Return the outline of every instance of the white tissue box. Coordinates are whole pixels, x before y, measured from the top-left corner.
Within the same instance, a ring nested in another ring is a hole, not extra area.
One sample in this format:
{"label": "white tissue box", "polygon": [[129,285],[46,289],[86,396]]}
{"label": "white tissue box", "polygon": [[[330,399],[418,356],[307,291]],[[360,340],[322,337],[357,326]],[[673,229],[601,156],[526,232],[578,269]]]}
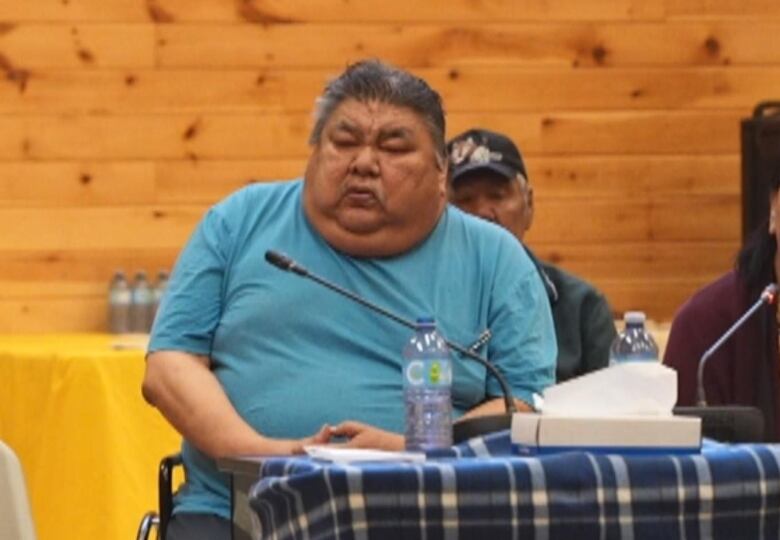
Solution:
{"label": "white tissue box", "polygon": [[518,455],[536,455],[572,451],[586,451],[595,453],[640,454],[658,453],[669,454],[682,454],[699,453],[701,446],[701,419],[693,417],[655,416],[615,416],[587,417],[537,414],[531,413],[515,413],[512,420],[511,439],[513,452]]}

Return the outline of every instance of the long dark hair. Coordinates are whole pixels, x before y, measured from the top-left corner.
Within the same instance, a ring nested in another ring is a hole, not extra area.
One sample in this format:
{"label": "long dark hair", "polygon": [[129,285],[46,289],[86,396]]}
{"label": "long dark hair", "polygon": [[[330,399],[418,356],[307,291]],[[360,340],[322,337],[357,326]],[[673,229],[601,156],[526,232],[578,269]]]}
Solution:
{"label": "long dark hair", "polygon": [[746,284],[751,296],[757,295],[774,277],[774,260],[777,249],[775,236],[768,231],[769,222],[767,218],[750,236],[737,255],[736,264],[737,272]]}
{"label": "long dark hair", "polygon": [[[761,222],[761,224],[750,236],[738,254],[736,260],[736,271],[745,282],[751,296],[757,296],[770,281],[776,281],[774,269],[774,262],[777,246],[775,235],[769,232],[769,217]],[[780,188],[780,161],[769,176],[769,190],[770,198],[777,196]],[[778,216],[778,226],[780,226],[780,216]]]}

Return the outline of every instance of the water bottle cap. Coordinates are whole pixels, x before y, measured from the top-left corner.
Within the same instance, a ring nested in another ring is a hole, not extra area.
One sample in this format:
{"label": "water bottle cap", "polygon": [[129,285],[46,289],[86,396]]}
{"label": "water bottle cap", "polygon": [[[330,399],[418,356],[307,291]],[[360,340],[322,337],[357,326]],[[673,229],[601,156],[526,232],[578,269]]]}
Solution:
{"label": "water bottle cap", "polygon": [[418,317],[416,321],[417,327],[423,327],[428,328],[435,327],[436,325],[434,317],[430,316],[423,317]]}
{"label": "water bottle cap", "polygon": [[646,316],[644,312],[640,311],[628,311],[624,313],[624,322],[628,324],[638,324],[642,323],[643,324],[646,320]]}

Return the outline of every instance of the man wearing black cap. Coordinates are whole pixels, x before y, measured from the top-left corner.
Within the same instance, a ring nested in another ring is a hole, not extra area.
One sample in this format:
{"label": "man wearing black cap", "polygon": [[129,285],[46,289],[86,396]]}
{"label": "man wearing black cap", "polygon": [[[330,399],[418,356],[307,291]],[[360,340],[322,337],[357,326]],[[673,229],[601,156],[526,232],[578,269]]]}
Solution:
{"label": "man wearing black cap", "polygon": [[[533,190],[529,184],[524,162],[515,144],[504,135],[483,129],[471,129],[448,142],[450,165],[450,201],[463,210],[504,227],[522,242],[525,233],[531,225],[534,213]],[[610,346],[616,334],[611,311],[605,297],[588,283],[552,265],[540,262],[526,246],[526,251],[535,263],[545,285],[551,305],[558,342],[557,381],[561,381],[607,366]]]}

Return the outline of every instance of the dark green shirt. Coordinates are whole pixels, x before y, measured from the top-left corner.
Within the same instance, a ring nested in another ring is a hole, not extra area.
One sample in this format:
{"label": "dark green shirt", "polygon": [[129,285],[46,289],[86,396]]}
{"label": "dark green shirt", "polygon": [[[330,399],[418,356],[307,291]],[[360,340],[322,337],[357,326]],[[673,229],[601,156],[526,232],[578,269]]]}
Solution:
{"label": "dark green shirt", "polygon": [[587,282],[553,265],[539,261],[526,246],[526,251],[535,263],[545,285],[551,305],[558,346],[556,377],[558,383],[580,375],[606,367],[609,361],[609,350],[612,342],[617,334],[611,309],[603,294]]}

